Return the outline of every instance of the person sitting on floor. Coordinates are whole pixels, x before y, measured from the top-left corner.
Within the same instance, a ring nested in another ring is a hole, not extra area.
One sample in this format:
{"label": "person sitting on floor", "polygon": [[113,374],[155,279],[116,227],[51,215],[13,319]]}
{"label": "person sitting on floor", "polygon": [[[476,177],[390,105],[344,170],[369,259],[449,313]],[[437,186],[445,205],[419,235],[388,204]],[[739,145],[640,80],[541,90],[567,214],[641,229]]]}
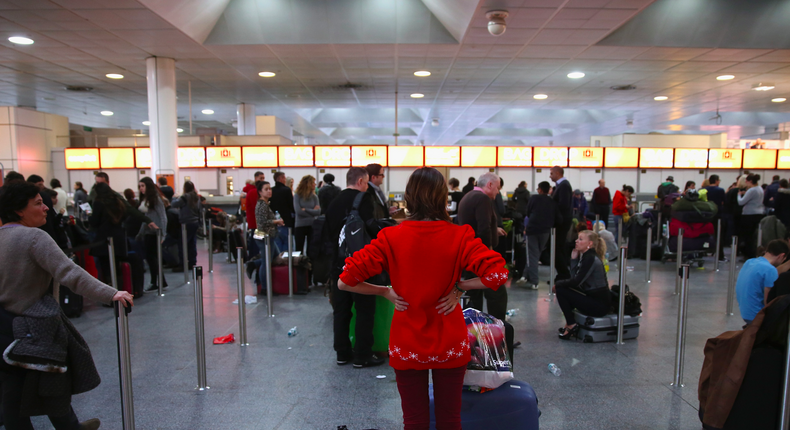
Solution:
{"label": "person sitting on floor", "polygon": [[[741,269],[736,282],[736,294],[741,316],[747,325],[751,322],[768,301],[769,292],[779,277],[779,272],[777,268],[784,260],[790,249],[786,241],[777,239],[768,243],[765,254],[760,257],[753,258],[746,261]],[[782,265],[782,272],[787,271],[787,266]]]}
{"label": "person sitting on floor", "polygon": [[589,231],[581,231],[578,236],[574,250],[572,251],[570,267],[572,276],[570,279],[558,281],[552,289],[556,294],[558,303],[565,317],[566,325],[560,329],[559,337],[565,340],[570,339],[578,334],[580,327],[575,320],[574,309],[588,316],[599,317],[605,316],[610,311],[611,301],[607,278],[603,262],[605,256],[606,246],[603,240],[596,233]]}

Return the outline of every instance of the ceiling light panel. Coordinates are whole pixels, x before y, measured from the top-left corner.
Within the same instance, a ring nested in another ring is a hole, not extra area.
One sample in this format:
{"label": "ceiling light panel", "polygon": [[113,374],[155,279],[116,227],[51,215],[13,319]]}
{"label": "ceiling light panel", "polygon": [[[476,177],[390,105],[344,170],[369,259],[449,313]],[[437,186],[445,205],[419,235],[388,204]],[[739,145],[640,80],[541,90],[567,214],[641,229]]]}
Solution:
{"label": "ceiling light panel", "polygon": [[34,42],[34,40],[27,37],[21,36],[13,36],[8,38],[8,40],[12,43],[19,45],[32,45]]}

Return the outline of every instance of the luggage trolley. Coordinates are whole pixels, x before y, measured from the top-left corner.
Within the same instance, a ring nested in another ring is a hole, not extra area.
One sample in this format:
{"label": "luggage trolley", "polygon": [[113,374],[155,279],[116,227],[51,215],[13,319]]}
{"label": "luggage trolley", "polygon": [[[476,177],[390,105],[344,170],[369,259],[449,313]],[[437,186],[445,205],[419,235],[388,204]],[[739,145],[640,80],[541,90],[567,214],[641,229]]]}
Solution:
{"label": "luggage trolley", "polygon": [[[684,262],[691,264],[696,264],[700,268],[704,268],[704,257],[714,255],[717,246],[716,242],[715,235],[703,235],[695,238],[684,237],[682,256]],[[678,255],[677,256],[678,235],[671,235],[670,223],[664,223],[662,230],[662,246],[664,251],[660,261],[664,264],[668,261],[677,261]]]}

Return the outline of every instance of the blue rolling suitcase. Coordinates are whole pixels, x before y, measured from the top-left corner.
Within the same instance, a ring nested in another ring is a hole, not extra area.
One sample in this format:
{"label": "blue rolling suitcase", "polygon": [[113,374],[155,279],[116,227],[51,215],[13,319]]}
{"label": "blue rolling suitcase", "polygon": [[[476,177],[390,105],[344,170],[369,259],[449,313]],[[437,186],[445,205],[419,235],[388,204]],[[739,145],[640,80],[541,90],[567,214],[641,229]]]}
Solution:
{"label": "blue rolling suitcase", "polygon": [[[535,392],[528,383],[512,379],[493,391],[481,393],[464,390],[462,396],[461,422],[464,430],[483,430],[506,429],[533,430],[539,429],[539,417],[538,402]],[[432,386],[429,391],[431,415],[431,430],[435,430],[433,393]]]}

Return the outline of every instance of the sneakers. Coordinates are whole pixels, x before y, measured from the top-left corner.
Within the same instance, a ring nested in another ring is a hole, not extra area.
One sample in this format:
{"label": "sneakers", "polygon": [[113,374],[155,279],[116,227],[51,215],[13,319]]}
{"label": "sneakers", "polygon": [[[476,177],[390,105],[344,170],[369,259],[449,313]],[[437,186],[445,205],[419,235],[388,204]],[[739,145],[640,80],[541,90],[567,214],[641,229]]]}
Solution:
{"label": "sneakers", "polygon": [[529,284],[527,287],[528,289],[537,290],[539,289],[539,286],[536,284]]}
{"label": "sneakers", "polygon": [[354,358],[353,368],[361,368],[377,366],[382,365],[386,360],[383,358],[378,357],[374,354],[369,357],[365,359],[359,358]]}
{"label": "sneakers", "polygon": [[521,285],[526,283],[527,281],[525,277],[522,277],[516,281],[516,284]]}
{"label": "sneakers", "polygon": [[527,284],[527,288],[529,289],[536,290],[539,288],[538,285],[534,284],[528,284],[528,282],[526,278],[525,277],[521,277],[520,279],[516,281],[516,284],[521,285]]}
{"label": "sneakers", "polygon": [[98,430],[101,424],[99,419],[97,418],[93,418],[79,423],[79,429],[82,430]]}
{"label": "sneakers", "polygon": [[337,359],[336,361],[337,365],[343,365],[348,364],[351,360],[352,362],[352,358],[351,356],[347,354],[337,353]]}

